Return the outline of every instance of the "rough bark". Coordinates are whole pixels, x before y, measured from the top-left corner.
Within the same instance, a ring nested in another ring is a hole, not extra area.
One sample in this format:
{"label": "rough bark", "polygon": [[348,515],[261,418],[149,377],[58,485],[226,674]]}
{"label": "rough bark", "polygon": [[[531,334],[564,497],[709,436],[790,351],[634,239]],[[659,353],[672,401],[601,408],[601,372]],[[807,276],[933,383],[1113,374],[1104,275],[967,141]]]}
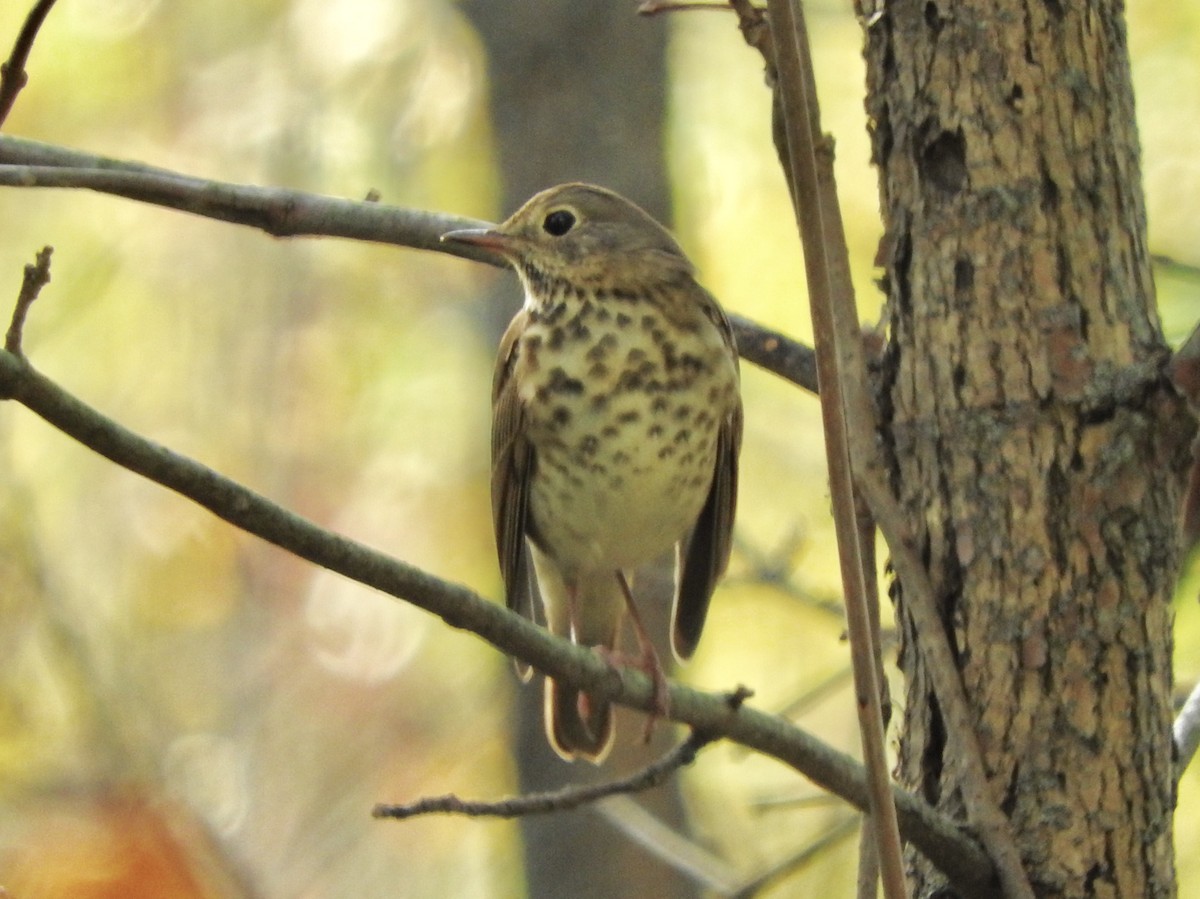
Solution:
{"label": "rough bark", "polygon": [[[887,307],[891,330],[879,399],[894,483],[929,565],[975,717],[991,787],[1012,824],[1037,893],[1044,896],[1173,896],[1170,599],[1179,564],[1176,517],[1192,421],[1160,374],[1166,353],[1154,305],[1123,10],[1114,0],[1070,4],[1024,0],[909,3],[893,3],[868,31],[869,111],[883,197]],[[923,662],[906,632],[900,662],[908,683],[898,771],[901,781],[944,810],[960,813],[954,735],[945,732]],[[915,895],[933,895],[941,886],[937,873],[914,858]],[[902,630],[904,598],[895,590]]]}

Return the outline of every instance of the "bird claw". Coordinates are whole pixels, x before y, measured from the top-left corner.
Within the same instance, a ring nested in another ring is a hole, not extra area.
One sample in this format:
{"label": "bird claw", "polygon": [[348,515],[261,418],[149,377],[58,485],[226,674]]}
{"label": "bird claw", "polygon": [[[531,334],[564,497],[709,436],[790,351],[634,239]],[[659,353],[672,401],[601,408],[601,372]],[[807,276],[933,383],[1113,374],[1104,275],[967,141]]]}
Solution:
{"label": "bird claw", "polygon": [[643,743],[650,743],[655,725],[660,718],[669,718],[670,712],[669,683],[659,657],[652,643],[648,641],[640,641],[641,655],[630,655],[605,646],[595,646],[591,649],[611,667],[619,673],[621,668],[631,668],[641,671],[649,677],[653,686],[653,704],[647,715],[646,724],[643,733]]}

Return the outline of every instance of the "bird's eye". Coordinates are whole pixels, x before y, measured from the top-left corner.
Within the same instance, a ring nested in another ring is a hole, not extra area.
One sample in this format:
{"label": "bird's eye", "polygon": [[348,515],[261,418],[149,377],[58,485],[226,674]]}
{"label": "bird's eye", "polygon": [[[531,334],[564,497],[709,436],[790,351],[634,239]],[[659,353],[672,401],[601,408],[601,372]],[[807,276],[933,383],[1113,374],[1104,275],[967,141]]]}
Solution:
{"label": "bird's eye", "polygon": [[563,209],[558,209],[547,214],[543,223],[543,229],[549,234],[556,237],[564,235],[572,229],[576,223],[576,218],[570,211]]}

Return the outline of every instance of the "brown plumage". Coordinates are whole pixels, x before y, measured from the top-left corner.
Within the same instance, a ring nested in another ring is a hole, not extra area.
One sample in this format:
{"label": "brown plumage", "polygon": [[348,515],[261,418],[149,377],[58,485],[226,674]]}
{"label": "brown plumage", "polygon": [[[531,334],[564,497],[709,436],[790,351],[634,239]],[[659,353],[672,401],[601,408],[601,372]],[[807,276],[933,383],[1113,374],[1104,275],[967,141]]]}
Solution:
{"label": "brown plumage", "polygon": [[[493,387],[492,498],[496,541],[509,607],[533,616],[531,575],[540,593],[549,630],[612,656],[627,605],[625,578],[675,545],[677,565],[670,645],[678,659],[690,658],[699,640],[712,592],[728,561],[736,500],[742,417],[736,348],[727,320],[712,296],[695,281],[693,267],[670,234],[641,209],[613,192],[585,184],[567,184],[539,193],[495,230],[451,232],[444,239],[487,247],[509,258],[523,283],[527,299],[501,341]],[[602,761],[613,739],[610,706],[547,679],[546,731],[560,755]],[[646,642],[642,655],[657,670],[652,647]]]}

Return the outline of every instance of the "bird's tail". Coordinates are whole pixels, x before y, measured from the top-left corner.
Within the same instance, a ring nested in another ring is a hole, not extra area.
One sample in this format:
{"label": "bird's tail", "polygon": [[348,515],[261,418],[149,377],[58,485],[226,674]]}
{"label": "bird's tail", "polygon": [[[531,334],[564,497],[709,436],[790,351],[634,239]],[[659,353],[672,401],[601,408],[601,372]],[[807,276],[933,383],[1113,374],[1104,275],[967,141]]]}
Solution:
{"label": "bird's tail", "polygon": [[612,747],[614,732],[611,705],[605,701],[600,701],[587,694],[548,678],[545,682],[545,708],[547,733],[556,752],[567,759],[582,758],[599,765]]}
{"label": "bird's tail", "polygon": [[[557,635],[569,637],[575,643],[611,654],[615,647],[624,611],[624,598],[614,572],[580,580],[569,588],[551,559],[534,549],[533,557],[549,629]],[[583,758],[596,764],[602,762],[612,745],[614,737],[613,718],[610,703],[548,678],[545,682],[545,722],[548,738],[555,751],[565,759]]]}

